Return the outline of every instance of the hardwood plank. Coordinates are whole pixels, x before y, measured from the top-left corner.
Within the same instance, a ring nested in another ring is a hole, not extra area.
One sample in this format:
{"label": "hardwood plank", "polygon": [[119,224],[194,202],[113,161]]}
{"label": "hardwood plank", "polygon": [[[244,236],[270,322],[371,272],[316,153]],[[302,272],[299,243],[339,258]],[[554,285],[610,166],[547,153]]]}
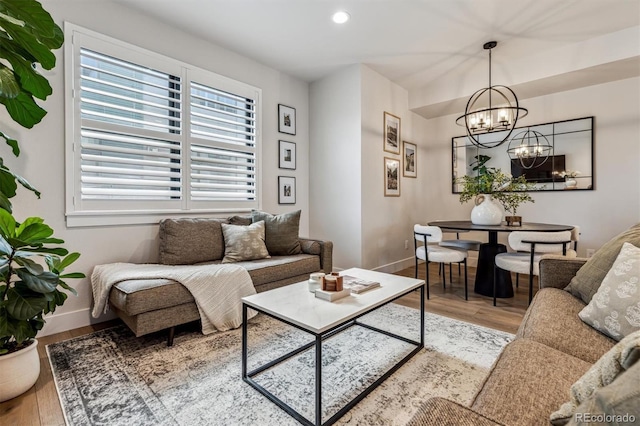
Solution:
{"label": "hardwood plank", "polygon": [[40,421],[42,425],[52,426],[65,425],[64,417],[57,393],[49,359],[46,352],[46,345],[71,338],[71,333],[67,332],[63,332],[55,335],[43,337],[39,340],[39,351],[41,370],[36,386],[35,384]]}
{"label": "hardwood plank", "polygon": [[41,426],[36,391],[36,386],[34,386],[25,393],[8,401],[0,403],[0,424],[6,425],[27,426]]}

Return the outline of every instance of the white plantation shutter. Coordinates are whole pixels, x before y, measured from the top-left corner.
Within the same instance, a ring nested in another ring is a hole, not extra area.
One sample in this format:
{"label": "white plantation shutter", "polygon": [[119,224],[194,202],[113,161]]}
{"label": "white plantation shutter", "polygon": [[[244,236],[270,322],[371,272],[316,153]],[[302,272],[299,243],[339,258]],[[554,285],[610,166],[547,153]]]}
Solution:
{"label": "white plantation shutter", "polygon": [[192,82],[191,86],[190,119],[191,138],[190,151],[191,168],[190,173],[190,198],[195,201],[204,200],[235,201],[239,200],[252,201],[256,200],[256,123],[255,100],[238,96]]}
{"label": "white plantation shutter", "polygon": [[80,49],[80,95],[81,143],[80,164],[81,198],[87,200],[179,200],[182,194],[181,159],[181,78],[85,49]]}
{"label": "white plantation shutter", "polygon": [[259,187],[260,119],[260,89],[230,79],[80,28],[67,23],[70,32],[66,52],[72,59],[66,63],[70,67],[66,73],[71,91],[67,91],[67,131],[69,135],[67,147],[67,223],[71,226],[118,223],[152,223],[167,214],[213,212],[238,212],[260,207]]}

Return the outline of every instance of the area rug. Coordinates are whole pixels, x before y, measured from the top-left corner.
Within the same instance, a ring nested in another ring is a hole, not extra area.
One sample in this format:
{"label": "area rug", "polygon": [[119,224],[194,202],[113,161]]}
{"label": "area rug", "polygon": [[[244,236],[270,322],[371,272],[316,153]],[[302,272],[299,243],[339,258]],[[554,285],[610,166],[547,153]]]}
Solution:
{"label": "area rug", "polygon": [[[296,421],[241,379],[241,329],[204,336],[197,331],[178,333],[173,347],[167,347],[164,334],[137,338],[123,325],[51,345],[47,349],[66,422],[71,425],[298,425]],[[503,347],[514,337],[510,334],[427,313],[425,323],[425,349],[417,354],[337,422],[338,425],[404,425],[423,401],[432,396],[443,396],[465,404],[471,399]],[[362,327],[352,327],[323,342],[323,415],[325,420],[411,350],[408,344]],[[314,419],[314,350],[311,349],[261,374],[255,380],[310,419]],[[265,363],[312,340],[310,335],[263,315],[258,315],[249,323],[249,369]],[[364,317],[361,321],[413,339],[419,339],[419,310],[390,304]]]}

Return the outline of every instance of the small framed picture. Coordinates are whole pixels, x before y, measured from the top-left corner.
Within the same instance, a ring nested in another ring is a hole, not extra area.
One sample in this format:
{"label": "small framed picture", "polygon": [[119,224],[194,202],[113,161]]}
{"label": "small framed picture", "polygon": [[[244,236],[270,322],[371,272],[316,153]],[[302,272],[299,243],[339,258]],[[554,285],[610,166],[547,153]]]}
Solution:
{"label": "small framed picture", "polygon": [[400,160],[394,158],[384,157],[384,196],[400,196],[400,181],[399,177],[400,169]]}
{"label": "small framed picture", "polygon": [[296,181],[295,177],[279,176],[278,179],[278,185],[279,189],[278,202],[280,204],[296,204]]}
{"label": "small framed picture", "polygon": [[416,178],[417,176],[416,162],[417,158],[417,146],[414,144],[403,140],[403,177]]}
{"label": "small framed picture", "polygon": [[394,115],[385,111],[384,114],[384,145],[383,147],[384,151],[396,154],[400,154],[401,121],[400,117]]}
{"label": "small framed picture", "polygon": [[281,133],[296,135],[296,112],[295,108],[294,108],[280,104],[278,106],[279,125],[278,130]]}
{"label": "small framed picture", "polygon": [[280,140],[279,143],[279,168],[284,169],[296,169],[296,143]]}

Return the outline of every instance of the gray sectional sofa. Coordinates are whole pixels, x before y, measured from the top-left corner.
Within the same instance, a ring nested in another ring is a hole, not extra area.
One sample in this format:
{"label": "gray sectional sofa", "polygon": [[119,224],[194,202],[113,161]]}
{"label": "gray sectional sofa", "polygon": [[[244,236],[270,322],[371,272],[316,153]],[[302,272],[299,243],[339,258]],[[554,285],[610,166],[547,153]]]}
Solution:
{"label": "gray sectional sofa", "polygon": [[[198,309],[190,292],[179,283],[166,279],[155,279],[151,280],[131,280],[120,282],[113,287],[109,296],[110,307],[138,337],[143,335],[165,329],[169,330],[168,344],[172,345],[175,326],[199,320]],[[161,221],[159,229],[160,245],[159,260],[161,264],[179,265],[184,264],[220,264],[224,256],[225,246],[221,223],[248,225],[252,223],[252,218],[235,216],[225,219],[169,219]],[[234,263],[247,269],[257,292],[261,292],[308,279],[310,273],[319,271],[330,272],[332,268],[332,242],[299,238],[302,253]]]}

